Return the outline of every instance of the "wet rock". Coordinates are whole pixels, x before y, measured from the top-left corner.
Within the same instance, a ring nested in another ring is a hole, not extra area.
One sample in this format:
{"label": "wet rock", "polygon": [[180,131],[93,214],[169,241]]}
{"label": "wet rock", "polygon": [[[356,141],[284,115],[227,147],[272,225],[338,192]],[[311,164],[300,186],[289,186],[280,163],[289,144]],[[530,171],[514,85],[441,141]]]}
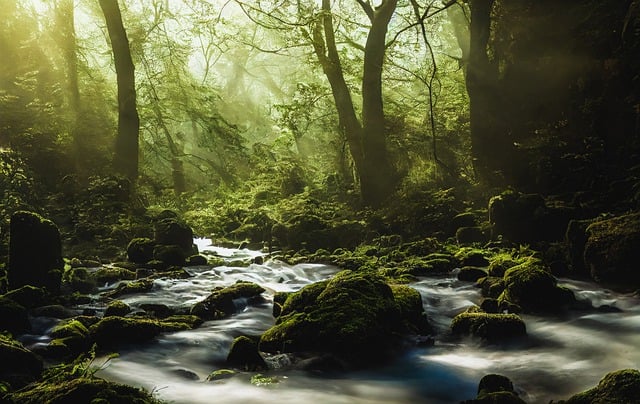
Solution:
{"label": "wet rock", "polygon": [[94,278],[89,273],[88,269],[84,267],[72,267],[64,272],[63,277],[63,286],[65,291],[78,292],[86,294],[91,293],[96,289],[96,283]]}
{"label": "wet rock", "polygon": [[9,254],[7,278],[9,289],[16,289],[26,285],[31,285],[44,288],[52,294],[58,294],[60,290],[61,275],[64,267],[61,249],[61,240],[59,231],[54,223],[34,213],[25,211],[18,211],[12,215],[10,222]]}
{"label": "wet rock", "polygon": [[207,258],[201,255],[190,255],[186,261],[186,266],[204,266],[208,264],[208,262]]}
{"label": "wet rock", "polygon": [[282,308],[287,298],[290,294],[289,292],[277,292],[274,294],[273,301],[273,306],[272,313],[275,318],[279,317],[280,313],[281,315]]}
{"label": "wet rock", "polygon": [[16,403],[27,404],[35,404],[48,403],[53,404],[76,403],[126,403],[149,404],[157,404],[158,402],[152,395],[137,388],[110,382],[97,378],[79,378],[60,382],[50,382],[44,381],[33,385],[28,389],[11,394],[8,398]]}
{"label": "wet rock", "polygon": [[568,289],[558,286],[556,278],[551,274],[549,268],[544,265],[541,261],[531,258],[531,259],[506,271],[503,279],[505,288],[501,295],[498,298],[501,308],[505,305],[518,305],[524,312],[531,313],[546,313],[562,311],[575,302],[575,298],[572,292]]}
{"label": "wet rock", "polygon": [[31,310],[31,314],[35,317],[48,317],[60,319],[65,319],[75,317],[79,313],[72,309],[67,308],[61,305],[48,305],[35,308]]}
{"label": "wet rock", "polygon": [[489,266],[489,260],[485,257],[489,254],[487,252],[481,249],[474,248],[468,247],[464,247],[456,252],[455,257],[461,267],[467,266],[484,267]]}
{"label": "wet rock", "polygon": [[114,316],[109,317],[105,317],[95,324],[89,327],[89,332],[93,340],[100,349],[116,349],[129,344],[137,344],[146,342],[154,338],[163,332],[186,330],[191,328],[186,324],[181,323],[165,322],[142,318],[133,318]]}
{"label": "wet rock", "polygon": [[227,365],[234,368],[246,371],[258,371],[267,369],[267,365],[258,350],[257,344],[249,338],[245,336],[241,336],[234,339],[226,360]]}
{"label": "wet rock", "polygon": [[74,357],[88,349],[90,345],[89,332],[86,326],[80,321],[72,318],[71,320],[63,322],[54,327],[50,334],[52,340],[47,346],[42,354],[48,357],[61,359]]}
{"label": "wet rock", "polygon": [[166,305],[162,304],[154,304],[146,303],[140,305],[140,308],[150,315],[156,318],[165,318],[170,316],[175,313],[171,308]]}
{"label": "wet rock", "polygon": [[390,285],[394,298],[400,311],[400,317],[402,318],[407,331],[418,334],[426,334],[432,331],[425,312],[424,311],[422,298],[419,292],[415,289],[406,285]]}
{"label": "wet rock", "polygon": [[219,369],[214,371],[210,374],[208,376],[205,381],[217,381],[222,380],[229,379],[237,375],[238,374],[236,371],[228,369]]}
{"label": "wet rock", "polygon": [[633,369],[626,369],[609,373],[599,382],[597,386],[584,392],[579,393],[564,401],[558,403],[575,404],[608,403],[637,403],[640,396],[640,371]]}
{"label": "wet rock", "polygon": [[102,267],[97,270],[92,275],[98,285],[102,285],[114,283],[118,281],[125,280],[132,280],[136,279],[136,272],[128,269],[115,266],[112,267]]}
{"label": "wet rock", "polygon": [[513,384],[510,379],[504,376],[496,374],[490,374],[483,377],[479,383],[477,396],[475,400],[468,400],[463,402],[463,404],[523,404],[526,402],[518,397],[517,393],[514,391]]}
{"label": "wet rock", "polygon": [[187,256],[198,251],[194,251],[193,242],[193,231],[186,223],[179,219],[174,217],[167,217],[156,221],[154,232],[154,240],[156,244],[165,245],[178,245]]}
{"label": "wet rock", "polygon": [[466,266],[461,268],[457,275],[457,279],[461,281],[475,282],[484,277],[488,276],[487,271],[482,268],[471,266]]}
{"label": "wet rock", "polygon": [[233,300],[242,299],[248,299],[248,303],[255,302],[264,302],[260,295],[266,290],[255,283],[239,281],[235,284],[224,288],[217,289],[202,301],[195,304],[191,309],[191,314],[198,316],[206,320],[220,319],[231,315],[236,312],[236,305]]}
{"label": "wet rock", "polygon": [[638,266],[640,259],[640,213],[634,213],[609,219],[594,222],[586,229],[587,237],[584,253],[584,259],[586,266],[594,280],[622,290],[628,291],[640,288],[640,270]]}
{"label": "wet rock", "polygon": [[565,240],[567,247],[568,256],[571,266],[571,270],[572,274],[580,276],[589,276],[589,272],[586,267],[584,260],[584,253],[585,247],[588,237],[586,231],[590,224],[594,222],[593,218],[588,220],[573,220],[569,222],[565,236]]}
{"label": "wet rock", "polygon": [[121,284],[113,290],[108,291],[103,294],[104,297],[113,298],[119,297],[128,294],[141,293],[149,291],[153,288],[153,279],[142,279],[138,280]]}
{"label": "wet rock", "polygon": [[346,270],[339,273],[329,280],[309,285],[287,297],[275,325],[263,334],[260,341],[260,350],[267,352],[316,352],[336,354],[356,366],[384,360],[398,345],[398,336],[406,332],[406,328],[402,314],[391,287],[385,283],[382,277],[374,273],[358,273]]}
{"label": "wet rock", "polygon": [[153,252],[153,259],[160,261],[169,266],[186,266],[186,261],[187,255],[181,246],[177,245],[155,245]]}
{"label": "wet rock", "polygon": [[471,310],[461,313],[454,317],[451,324],[451,333],[455,336],[471,336],[479,338],[488,343],[500,343],[524,337],[526,336],[526,327],[523,321],[519,316],[512,314],[485,313],[476,308],[475,310]]}
{"label": "wet rock", "polygon": [[28,285],[21,287],[17,289],[11,290],[2,296],[12,300],[22,306],[28,309],[44,305],[47,301],[46,296],[47,298],[45,289]]}
{"label": "wet rock", "polygon": [[42,360],[30,351],[24,348],[22,344],[12,338],[0,333],[0,380],[9,383],[13,389],[18,389],[38,379],[43,369],[43,364]]}
{"label": "wet rock", "polygon": [[130,313],[132,310],[130,306],[124,302],[119,300],[115,300],[108,304],[105,310],[104,317],[117,316],[123,317]]}

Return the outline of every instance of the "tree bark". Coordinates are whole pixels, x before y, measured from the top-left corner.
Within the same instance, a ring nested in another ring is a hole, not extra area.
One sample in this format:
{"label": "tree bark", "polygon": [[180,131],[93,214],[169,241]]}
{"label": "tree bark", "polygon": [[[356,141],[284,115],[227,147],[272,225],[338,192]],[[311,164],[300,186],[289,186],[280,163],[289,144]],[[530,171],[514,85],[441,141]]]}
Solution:
{"label": "tree bark", "polygon": [[100,0],[99,2],[104,15],[113,52],[117,78],[118,94],[118,131],[115,144],[114,169],[134,183],[138,175],[139,125],[140,125],[138,113],[136,107],[135,72],[128,41],[125,29],[123,25],[120,9],[117,0]]}
{"label": "tree bark", "polygon": [[362,86],[363,106],[362,110],[363,120],[363,146],[365,165],[365,171],[360,175],[363,201],[371,205],[378,205],[394,190],[396,175],[388,154],[382,93],[382,70],[384,62],[386,45],[385,41],[389,23],[397,5],[397,0],[386,0],[373,12],[372,25],[365,46],[363,80]]}

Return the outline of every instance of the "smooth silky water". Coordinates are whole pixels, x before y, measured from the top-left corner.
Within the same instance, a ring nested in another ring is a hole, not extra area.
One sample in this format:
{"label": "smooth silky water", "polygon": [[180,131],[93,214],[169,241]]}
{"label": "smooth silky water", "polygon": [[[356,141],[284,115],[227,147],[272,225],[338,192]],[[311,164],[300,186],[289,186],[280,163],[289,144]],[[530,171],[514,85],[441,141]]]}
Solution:
{"label": "smooth silky water", "polygon": [[[422,294],[425,309],[438,332],[434,346],[411,349],[391,364],[370,370],[329,375],[314,375],[297,371],[274,371],[279,382],[265,386],[249,384],[249,376],[214,382],[204,381],[212,371],[222,368],[233,339],[241,334],[258,335],[275,323],[271,313],[273,293],[277,291],[295,291],[308,284],[328,278],[340,270],[335,267],[316,264],[287,265],[276,260],[268,260],[262,265],[253,264],[244,268],[227,266],[186,268],[193,278],[186,279],[156,280],[150,293],[121,297],[134,308],[146,303],[161,303],[176,308],[187,308],[207,296],[214,287],[231,285],[239,280],[252,281],[264,287],[266,303],[256,307],[237,302],[240,312],[227,319],[206,322],[195,330],[165,334],[150,343],[121,352],[119,357],[110,361],[96,374],[106,379],[146,388],[162,400],[175,403],[304,403],[452,403],[474,398],[480,377],[491,372],[510,377],[521,397],[531,403],[543,403],[564,398],[593,386],[609,371],[640,367],[640,307],[636,297],[606,291],[591,283],[561,280],[562,284],[574,290],[579,299],[588,300],[596,307],[605,306],[621,310],[575,312],[561,317],[523,316],[529,337],[524,342],[511,346],[483,346],[474,340],[452,341],[444,337],[453,316],[481,299],[479,290],[469,283],[457,281],[454,274],[446,277],[423,279],[411,285]],[[198,242],[201,252],[214,252],[229,261],[257,257],[260,252],[213,247],[201,238]]]}

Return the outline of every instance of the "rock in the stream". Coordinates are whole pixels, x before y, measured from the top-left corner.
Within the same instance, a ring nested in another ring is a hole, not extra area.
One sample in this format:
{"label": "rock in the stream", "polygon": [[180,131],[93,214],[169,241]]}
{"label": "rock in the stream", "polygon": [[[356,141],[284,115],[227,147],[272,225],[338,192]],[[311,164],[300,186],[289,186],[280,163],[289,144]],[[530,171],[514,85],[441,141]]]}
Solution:
{"label": "rock in the stream", "polygon": [[621,404],[636,403],[640,402],[640,371],[633,369],[625,369],[616,371],[609,373],[600,381],[596,387],[577,394],[565,401],[561,401],[557,404],[565,403],[566,404],[583,404],[602,403]]}
{"label": "rock in the stream", "polygon": [[227,287],[217,289],[202,301],[195,304],[191,309],[191,314],[198,316],[206,320],[220,319],[229,316],[237,311],[235,300],[240,299],[247,299],[247,303],[261,303],[264,301],[260,294],[266,290],[259,285],[249,282],[239,281],[235,284]]}
{"label": "rock in the stream", "polygon": [[27,309],[14,301],[3,296],[0,296],[0,331],[7,331],[13,334],[20,334],[31,330],[31,325],[28,314]]}
{"label": "rock in the stream", "polygon": [[137,344],[146,342],[154,338],[164,332],[181,331],[193,328],[188,323],[160,321],[143,318],[131,318],[115,316],[110,316],[102,319],[95,324],[89,327],[90,336],[100,349],[116,349],[129,344]]}
{"label": "rock in the stream", "polygon": [[258,350],[257,344],[249,338],[245,336],[240,336],[235,339],[232,344],[226,360],[228,366],[245,371],[258,371],[267,369],[267,365]]}
{"label": "rock in the stream", "polygon": [[108,304],[105,310],[104,317],[117,316],[123,317],[130,313],[132,310],[130,306],[124,302],[120,300],[114,300]]}
{"label": "rock in the stream", "polygon": [[634,290],[640,288],[640,213],[634,213],[605,220],[597,221],[588,226],[586,232],[587,238],[584,251],[584,261],[589,272],[596,281],[624,290]]}
{"label": "rock in the stream", "polygon": [[514,389],[513,384],[510,379],[505,376],[494,374],[489,374],[482,378],[478,386],[478,391],[476,399],[464,401],[462,404],[523,404],[525,403],[517,394]]}
{"label": "rock in the stream", "polygon": [[12,215],[10,222],[9,257],[7,278],[9,289],[16,289],[26,285],[31,285],[44,288],[52,294],[58,294],[60,290],[61,277],[64,264],[59,230],[54,223],[33,212],[19,211]]}
{"label": "rock in the stream", "polygon": [[260,341],[260,349],[265,352],[314,352],[335,354],[354,365],[363,365],[369,363],[382,361],[399,346],[398,336],[409,332],[406,328],[406,322],[414,320],[413,298],[403,290],[396,289],[398,297],[403,303],[399,304],[392,289],[379,274],[371,273],[359,273],[352,271],[342,271],[329,280],[311,284],[288,296],[274,325],[263,334]]}
{"label": "rock in the stream", "polygon": [[451,324],[451,333],[455,336],[472,336],[480,339],[488,343],[501,343],[527,336],[525,324],[521,318],[514,314],[488,313],[482,312],[477,306],[472,308],[454,317]]}

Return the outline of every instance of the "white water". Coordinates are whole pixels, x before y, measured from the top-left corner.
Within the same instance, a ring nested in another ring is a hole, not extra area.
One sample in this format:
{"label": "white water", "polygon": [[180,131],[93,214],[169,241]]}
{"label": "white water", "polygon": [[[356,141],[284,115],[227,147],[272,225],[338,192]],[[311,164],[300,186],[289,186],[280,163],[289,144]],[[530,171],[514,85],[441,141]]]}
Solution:
{"label": "white water", "polygon": [[[280,382],[266,386],[256,386],[249,383],[250,373],[220,382],[206,382],[205,378],[214,370],[222,368],[233,338],[242,334],[258,335],[272,325],[271,302],[274,291],[294,291],[306,285],[331,276],[338,268],[322,265],[305,264],[292,266],[276,261],[268,261],[263,265],[253,264],[246,268],[222,267],[192,267],[187,269],[194,277],[183,280],[157,280],[151,293],[127,296],[122,299],[133,307],[146,303],[163,303],[175,308],[185,308],[208,295],[211,288],[233,284],[238,280],[254,281],[268,290],[263,294],[268,303],[260,307],[243,307],[242,311],[228,319],[207,322],[195,330],[163,335],[154,342],[123,353],[97,374],[104,378],[146,388],[162,399],[174,403],[416,403],[451,403],[475,397],[478,380],[487,373],[499,373],[510,377],[523,399],[531,403],[543,403],[564,398],[593,386],[609,371],[640,367],[640,309],[637,298],[605,291],[590,283],[568,281],[562,282],[577,292],[579,299],[588,299],[596,306],[606,305],[618,307],[622,312],[604,313],[589,311],[573,313],[562,318],[524,316],[529,336],[524,345],[507,347],[482,347],[475,341],[448,342],[444,336],[453,316],[481,299],[479,290],[468,283],[459,282],[453,277],[426,279],[411,285],[421,292],[427,313],[440,332],[433,347],[415,348],[392,364],[378,369],[330,376],[316,376],[296,371],[274,373]],[[200,241],[200,250],[213,250],[230,261],[240,258],[254,258],[258,252],[207,247]]]}

